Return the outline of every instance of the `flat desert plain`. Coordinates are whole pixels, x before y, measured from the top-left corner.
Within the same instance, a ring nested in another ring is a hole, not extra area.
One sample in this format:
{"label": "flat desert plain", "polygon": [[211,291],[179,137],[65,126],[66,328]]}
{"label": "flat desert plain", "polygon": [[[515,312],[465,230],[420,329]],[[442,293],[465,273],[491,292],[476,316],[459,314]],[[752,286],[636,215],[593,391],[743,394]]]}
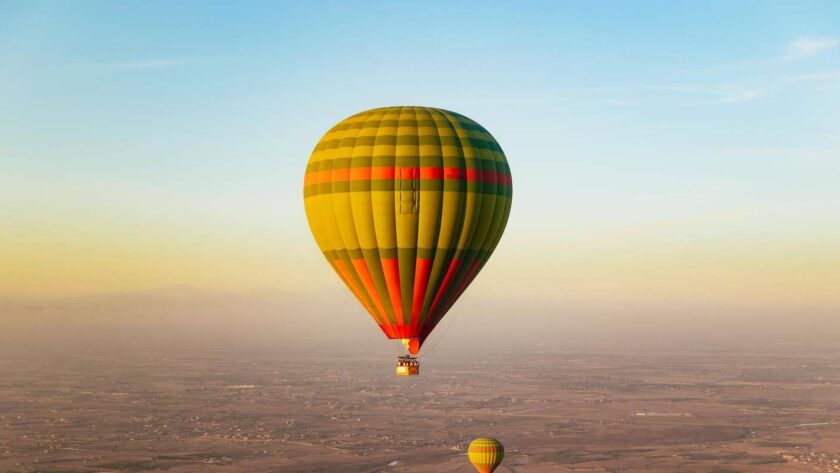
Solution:
{"label": "flat desert plain", "polygon": [[270,350],[252,351],[171,347],[164,356],[155,350],[0,351],[0,472],[102,472],[106,471],[233,472],[471,472],[464,450],[472,437],[492,436],[502,440],[508,452],[500,472],[683,472],[687,473],[782,472],[840,472],[840,351],[817,351],[780,346],[736,349],[644,349],[637,347],[571,351],[458,352],[439,350],[422,358],[421,377],[400,379],[393,375],[394,354],[377,346],[375,350]]}

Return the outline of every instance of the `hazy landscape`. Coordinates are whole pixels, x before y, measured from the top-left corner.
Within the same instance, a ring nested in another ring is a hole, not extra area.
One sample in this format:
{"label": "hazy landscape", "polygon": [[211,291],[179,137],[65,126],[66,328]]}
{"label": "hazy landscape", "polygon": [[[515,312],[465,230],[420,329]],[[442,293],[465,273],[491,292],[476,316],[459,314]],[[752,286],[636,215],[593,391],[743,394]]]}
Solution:
{"label": "hazy landscape", "polygon": [[[775,338],[760,344],[751,339],[723,344],[686,338],[684,343],[670,343],[666,337],[613,336],[574,340],[556,332],[557,343],[533,343],[513,331],[505,337],[470,338],[468,315],[440,328],[442,337],[431,340],[418,379],[393,377],[395,345],[386,343],[362,315],[341,307],[343,298],[312,298],[310,316],[303,296],[264,292],[238,296],[177,286],[153,292],[79,298],[40,304],[5,303],[0,354],[0,472],[170,471],[313,472],[470,472],[464,449],[471,438],[487,434],[501,439],[508,449],[502,472],[604,471],[609,472],[840,472],[840,348],[831,343]],[[338,343],[315,313],[342,313],[336,324],[346,339]]]}
{"label": "hazy landscape", "polygon": [[[507,450],[497,473],[613,472],[618,473],[840,473],[840,0],[497,2],[283,1],[0,1],[0,473],[170,472],[175,473],[475,473],[467,454],[471,439],[494,436]],[[396,377],[400,342],[387,340],[373,319],[420,350],[420,377]],[[472,459],[492,469],[497,443],[484,441]],[[423,314],[423,323],[404,324],[408,314]]]}

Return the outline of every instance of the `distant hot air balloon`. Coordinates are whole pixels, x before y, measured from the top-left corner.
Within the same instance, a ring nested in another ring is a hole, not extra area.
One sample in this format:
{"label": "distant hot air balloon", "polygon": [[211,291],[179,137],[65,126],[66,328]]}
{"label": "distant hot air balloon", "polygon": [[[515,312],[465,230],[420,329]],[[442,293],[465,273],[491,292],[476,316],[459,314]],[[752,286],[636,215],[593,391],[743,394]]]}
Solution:
{"label": "distant hot air balloon", "polygon": [[468,456],[469,460],[479,473],[492,473],[501,463],[504,457],[504,449],[502,445],[498,440],[491,438],[477,438],[470,443],[468,450]]}
{"label": "distant hot air balloon", "polygon": [[[389,338],[402,340],[411,354],[417,354],[424,341],[486,263],[499,241],[509,216],[512,192],[510,168],[500,146],[486,129],[465,116],[441,109],[411,106],[397,106],[370,110],[351,116],[331,128],[317,144],[307,165],[304,183],[304,199],[307,219],[318,246],[332,267]],[[418,374],[419,368],[414,357],[401,357],[398,374]]]}

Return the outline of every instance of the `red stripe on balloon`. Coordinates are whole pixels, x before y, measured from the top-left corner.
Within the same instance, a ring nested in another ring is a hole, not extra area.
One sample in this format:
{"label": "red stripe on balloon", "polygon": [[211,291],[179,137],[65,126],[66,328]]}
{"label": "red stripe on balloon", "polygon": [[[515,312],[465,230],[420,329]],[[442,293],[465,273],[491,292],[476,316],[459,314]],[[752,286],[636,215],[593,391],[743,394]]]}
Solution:
{"label": "red stripe on balloon", "polygon": [[417,258],[416,261],[412,307],[411,322],[411,329],[412,335],[416,335],[423,303],[426,293],[427,287],[432,265],[432,258]]}
{"label": "red stripe on balloon", "polygon": [[366,180],[418,179],[429,180],[461,180],[496,183],[511,186],[512,182],[511,176],[505,172],[490,170],[472,169],[456,167],[440,167],[436,166],[412,167],[374,166],[370,167],[343,168],[332,170],[315,171],[306,175],[304,179],[304,186],[336,182]]}
{"label": "red stripe on balloon", "polygon": [[442,179],[444,176],[444,168],[440,167],[419,167],[419,175],[420,179]]}
{"label": "red stripe on balloon", "polygon": [[466,169],[466,181],[474,181],[507,185],[511,184],[510,176],[506,173],[493,170],[470,169]]}
{"label": "red stripe on balloon", "polygon": [[452,298],[454,302],[466,288],[475,276],[481,264],[481,259],[476,258],[471,264],[465,276],[457,288],[455,293],[455,297]]}
{"label": "red stripe on balloon", "polygon": [[396,339],[400,337],[396,337],[393,331],[391,326],[386,324],[378,323],[378,324],[380,328],[385,334],[388,339]]}
{"label": "red stripe on balloon", "polygon": [[447,291],[452,282],[454,276],[457,272],[461,265],[461,260],[457,259],[453,259],[450,263],[450,265],[441,283],[430,307],[427,318],[434,318],[437,308],[440,303],[442,298]]}
{"label": "red stripe on balloon", "polygon": [[370,167],[370,179],[394,179],[395,175],[396,169],[395,167],[388,167],[383,166],[379,167]]}
{"label": "red stripe on balloon", "polygon": [[[403,319],[401,299],[401,291],[399,275],[399,264],[397,258],[381,258],[381,262],[385,280],[388,290],[392,307],[394,312],[397,327],[403,323]],[[396,330],[397,334],[402,338],[400,330]]]}
{"label": "red stripe on balloon", "polygon": [[447,300],[441,313],[447,313],[460,297],[478,273],[481,267],[481,260],[476,259],[470,266],[467,272],[454,292]]}

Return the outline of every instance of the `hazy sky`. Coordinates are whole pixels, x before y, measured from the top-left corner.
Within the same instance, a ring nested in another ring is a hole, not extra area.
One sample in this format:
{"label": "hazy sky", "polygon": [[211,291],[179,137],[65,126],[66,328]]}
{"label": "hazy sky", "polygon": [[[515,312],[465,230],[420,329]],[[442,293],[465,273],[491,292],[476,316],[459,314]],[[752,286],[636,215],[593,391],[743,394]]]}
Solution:
{"label": "hazy sky", "polygon": [[507,231],[493,259],[466,297],[524,298],[556,304],[594,303],[614,310],[628,305],[655,310],[706,304],[757,308],[840,309],[840,5],[836,2],[463,2],[5,2],[0,3],[0,296],[38,297],[135,290],[178,283],[238,291],[264,286],[300,290],[341,286],[312,241],[302,207],[302,179],[311,148],[329,127],[346,116],[373,107],[408,104],[441,107],[467,115],[487,127],[505,149],[514,177],[514,203]]}

